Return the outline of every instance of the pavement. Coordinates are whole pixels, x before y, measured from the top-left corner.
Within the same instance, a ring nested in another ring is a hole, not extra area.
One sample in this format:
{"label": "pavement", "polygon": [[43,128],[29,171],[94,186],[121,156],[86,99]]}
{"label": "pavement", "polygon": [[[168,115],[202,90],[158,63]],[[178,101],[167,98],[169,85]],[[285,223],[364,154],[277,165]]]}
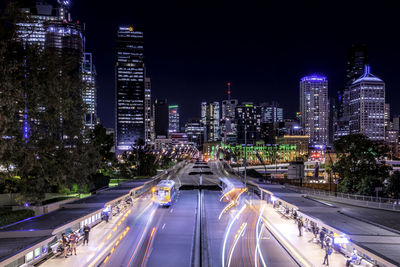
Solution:
{"label": "pavement", "polygon": [[[310,232],[303,231],[301,238],[298,235],[298,231],[297,224],[295,224],[293,219],[282,218],[280,213],[272,207],[272,204],[266,204],[263,215],[268,226],[282,242],[286,242],[287,248],[294,255],[298,254],[302,258],[306,259],[306,263],[302,263],[305,265],[312,266],[326,266],[322,264],[325,254],[325,250],[321,249],[320,245],[312,242],[313,237],[314,235]],[[345,266],[346,260],[344,256],[340,253],[335,251],[329,257],[329,266],[337,267],[341,267]]]}

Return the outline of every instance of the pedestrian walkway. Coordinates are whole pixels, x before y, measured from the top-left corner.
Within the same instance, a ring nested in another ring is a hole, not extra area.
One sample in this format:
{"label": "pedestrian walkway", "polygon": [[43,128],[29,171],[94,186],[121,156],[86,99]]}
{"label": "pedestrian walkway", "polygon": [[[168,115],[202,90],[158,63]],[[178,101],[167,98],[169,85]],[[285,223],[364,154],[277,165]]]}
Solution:
{"label": "pedestrian walkway", "polygon": [[[302,265],[319,267],[320,266],[326,266],[323,262],[325,254],[325,250],[321,249],[320,245],[312,242],[314,235],[310,232],[305,232],[303,227],[302,237],[297,236],[299,235],[297,224],[295,224],[293,219],[288,219],[284,217],[273,208],[271,204],[267,204],[264,210],[264,222],[267,226],[277,238],[288,250],[296,259],[301,258],[305,259],[304,261],[300,262]],[[329,266],[338,267],[342,267],[346,265],[346,260],[345,256],[338,252],[334,251],[329,257]]]}
{"label": "pedestrian walkway", "polygon": [[75,266],[73,267],[86,266],[93,257],[97,257],[100,251],[98,248],[100,244],[107,236],[117,224],[120,219],[123,215],[123,213],[118,214],[120,215],[115,216],[107,223],[103,221],[91,229],[89,237],[89,241],[88,245],[84,245],[81,243],[76,247],[77,255],[69,255],[66,259],[63,254],[58,254],[40,265],[46,267],[48,266],[67,267]]}

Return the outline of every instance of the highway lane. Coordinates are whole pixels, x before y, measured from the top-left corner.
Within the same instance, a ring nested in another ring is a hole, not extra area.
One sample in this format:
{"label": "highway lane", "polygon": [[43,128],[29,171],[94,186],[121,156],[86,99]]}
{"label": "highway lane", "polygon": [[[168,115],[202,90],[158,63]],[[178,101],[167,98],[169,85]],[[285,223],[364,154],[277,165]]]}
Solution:
{"label": "highway lane", "polygon": [[[196,219],[199,190],[180,190],[175,201],[171,207],[167,208],[158,207],[154,204],[142,211],[140,216],[129,216],[121,229],[129,229],[120,240],[115,239],[112,241],[119,244],[109,250],[115,249],[108,256],[102,266],[125,266],[129,267],[146,266],[169,266],[173,267],[192,266],[194,247]],[[255,196],[243,195],[239,205],[222,214],[221,213],[227,203],[219,200],[223,194],[219,191],[204,190],[204,206],[205,216],[204,229],[210,266],[241,266],[298,266],[262,224],[258,218],[259,210],[262,206],[252,205],[248,202]],[[193,168],[194,164],[189,164],[173,177],[169,177],[182,185],[200,185],[200,175],[187,175],[192,171],[200,169]],[[215,185],[221,176],[226,176],[223,170],[219,168],[218,163],[209,163],[210,169],[214,174],[203,177],[203,184]]]}
{"label": "highway lane", "polygon": [[195,226],[198,190],[192,190],[190,191],[180,191],[173,205],[169,208],[159,207],[153,204],[151,209],[138,220],[130,222],[131,229],[112,254],[103,266],[128,266],[132,267],[143,266],[174,266],[178,267],[183,266],[191,266],[193,246],[193,239],[195,231]]}

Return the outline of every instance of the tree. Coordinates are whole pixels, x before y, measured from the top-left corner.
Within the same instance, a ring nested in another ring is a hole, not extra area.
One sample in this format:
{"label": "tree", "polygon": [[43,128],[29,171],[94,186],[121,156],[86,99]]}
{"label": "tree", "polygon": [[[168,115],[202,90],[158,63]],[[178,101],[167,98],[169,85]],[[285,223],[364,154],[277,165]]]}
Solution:
{"label": "tree", "polygon": [[1,181],[10,180],[17,185],[24,201],[39,201],[43,199],[45,194],[54,188],[67,187],[77,184],[81,187],[85,187],[89,182],[89,176],[97,171],[101,160],[99,153],[89,141],[84,133],[83,124],[85,109],[81,93],[84,87],[80,74],[80,55],[49,48],[42,49],[36,46],[25,44],[17,38],[16,29],[16,21],[22,22],[30,19],[22,17],[15,5],[11,4],[6,14],[0,18],[0,119],[0,165],[7,170],[1,173]]}
{"label": "tree", "polygon": [[365,136],[361,134],[354,134],[345,136],[334,142],[334,147],[339,159],[334,165],[334,169],[339,175],[339,182],[338,186],[339,190],[344,192],[361,194],[366,195],[373,195],[375,191],[375,187],[382,186],[384,181],[389,175],[390,168],[383,163],[388,154],[389,150],[387,146],[382,144],[377,143],[370,140]]}
{"label": "tree", "polygon": [[400,187],[400,173],[399,171],[395,171],[389,178],[388,182],[387,191],[390,195],[396,199],[399,199]]}

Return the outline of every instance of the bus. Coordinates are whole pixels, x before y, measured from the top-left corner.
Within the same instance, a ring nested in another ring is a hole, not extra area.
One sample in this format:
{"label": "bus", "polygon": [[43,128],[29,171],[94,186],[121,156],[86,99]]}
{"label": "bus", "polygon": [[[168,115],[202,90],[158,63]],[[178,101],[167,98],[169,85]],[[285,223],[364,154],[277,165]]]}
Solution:
{"label": "bus", "polygon": [[156,203],[161,206],[171,206],[172,203],[175,197],[176,192],[175,187],[175,182],[172,180],[161,180],[156,186],[152,188],[153,197],[152,198],[153,202]]}

